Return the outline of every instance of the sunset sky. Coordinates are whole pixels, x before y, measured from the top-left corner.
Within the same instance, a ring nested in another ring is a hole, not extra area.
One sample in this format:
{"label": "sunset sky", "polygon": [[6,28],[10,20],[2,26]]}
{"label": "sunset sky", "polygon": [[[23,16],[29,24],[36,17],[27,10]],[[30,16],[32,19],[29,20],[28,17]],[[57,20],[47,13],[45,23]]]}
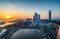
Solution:
{"label": "sunset sky", "polygon": [[1,18],[5,19],[9,19],[10,17],[10,19],[15,18],[32,18],[35,12],[38,12],[36,13],[41,14],[41,18],[48,18],[48,11],[51,10],[52,12],[52,18],[56,18],[60,19],[60,1],[58,0],[0,0],[0,20]]}

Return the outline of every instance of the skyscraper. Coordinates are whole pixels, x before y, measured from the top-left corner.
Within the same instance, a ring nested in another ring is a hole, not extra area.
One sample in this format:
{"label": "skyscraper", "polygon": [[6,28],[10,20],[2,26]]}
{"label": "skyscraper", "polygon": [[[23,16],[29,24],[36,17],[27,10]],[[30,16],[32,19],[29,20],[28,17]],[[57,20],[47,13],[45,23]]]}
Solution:
{"label": "skyscraper", "polygon": [[37,23],[39,19],[39,14],[35,12],[35,13],[33,17],[33,21]]}
{"label": "skyscraper", "polygon": [[40,14],[39,16],[39,21],[40,19]]}
{"label": "skyscraper", "polygon": [[51,21],[51,10],[49,10],[49,21]]}

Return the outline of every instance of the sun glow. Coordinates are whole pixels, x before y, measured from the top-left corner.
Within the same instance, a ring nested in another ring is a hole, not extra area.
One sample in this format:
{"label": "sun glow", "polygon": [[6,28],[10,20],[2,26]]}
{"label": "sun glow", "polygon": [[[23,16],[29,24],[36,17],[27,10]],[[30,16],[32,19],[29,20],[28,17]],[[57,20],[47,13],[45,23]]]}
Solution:
{"label": "sun glow", "polygon": [[12,19],[12,16],[10,15],[6,15],[5,14],[4,19],[8,20]]}
{"label": "sun glow", "polygon": [[6,19],[10,19],[12,17],[8,15],[4,17],[8,18]]}
{"label": "sun glow", "polygon": [[15,6],[11,5],[13,4],[7,3],[5,3],[7,4],[3,6],[0,11],[0,18],[6,20],[10,20],[23,18],[28,18],[29,16],[29,19],[32,14],[28,14],[28,12],[23,12],[22,10],[22,12],[16,9]]}

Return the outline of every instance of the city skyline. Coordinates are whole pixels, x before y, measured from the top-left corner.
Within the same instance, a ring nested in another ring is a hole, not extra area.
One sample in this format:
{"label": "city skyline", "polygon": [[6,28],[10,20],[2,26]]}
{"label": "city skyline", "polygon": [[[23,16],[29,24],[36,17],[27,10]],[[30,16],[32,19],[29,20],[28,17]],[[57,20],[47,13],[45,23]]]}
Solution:
{"label": "city skyline", "polygon": [[34,13],[36,12],[41,15],[41,18],[46,18],[44,19],[48,18],[49,14],[49,10],[53,11],[52,12],[51,11],[53,20],[55,18],[56,19],[60,19],[60,10],[59,12],[60,8],[58,7],[60,7],[59,3],[60,5],[60,1],[58,0],[0,0],[0,18],[8,19],[11,18],[11,19],[14,18],[32,18]]}

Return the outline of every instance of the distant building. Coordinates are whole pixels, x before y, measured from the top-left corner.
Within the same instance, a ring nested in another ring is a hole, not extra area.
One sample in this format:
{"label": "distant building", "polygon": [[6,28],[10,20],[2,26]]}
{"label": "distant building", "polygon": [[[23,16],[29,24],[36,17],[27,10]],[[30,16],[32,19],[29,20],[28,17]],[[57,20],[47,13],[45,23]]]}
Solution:
{"label": "distant building", "polygon": [[2,31],[2,27],[0,27],[0,34]]}
{"label": "distant building", "polygon": [[27,21],[28,22],[32,22],[32,19],[31,18],[27,18],[26,22]]}
{"label": "distant building", "polygon": [[33,22],[38,22],[39,18],[38,12],[37,14],[35,11],[35,15],[33,17]]}
{"label": "distant building", "polygon": [[49,21],[51,21],[51,10],[49,10]]}
{"label": "distant building", "polygon": [[39,16],[39,21],[40,19],[40,14]]}
{"label": "distant building", "polygon": [[35,15],[33,17],[33,22],[37,23],[40,19],[40,15],[39,14],[35,12]]}

